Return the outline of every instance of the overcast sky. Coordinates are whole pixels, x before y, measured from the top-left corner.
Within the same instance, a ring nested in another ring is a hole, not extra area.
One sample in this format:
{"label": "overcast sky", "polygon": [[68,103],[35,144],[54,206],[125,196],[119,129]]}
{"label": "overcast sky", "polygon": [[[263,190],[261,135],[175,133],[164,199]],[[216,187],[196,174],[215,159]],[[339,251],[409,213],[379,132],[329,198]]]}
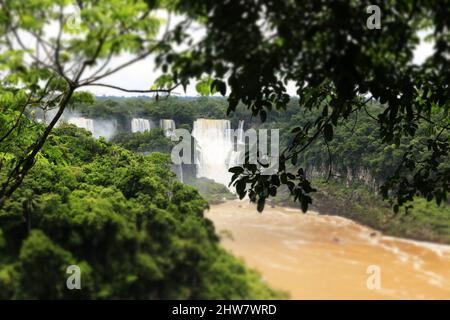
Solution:
{"label": "overcast sky", "polygon": [[[134,90],[148,90],[153,84],[155,80],[161,73],[155,70],[155,67],[153,61],[154,57],[151,56],[146,59],[136,63],[126,68],[103,80],[102,83],[106,83],[112,85]],[[432,54],[433,50],[433,44],[422,40],[420,44],[416,49],[414,55],[414,63],[421,64],[426,58]],[[106,95],[117,96],[137,96],[143,94],[135,93],[130,93],[102,87],[86,87],[86,90],[89,91],[98,96]],[[187,92],[184,92],[182,88],[176,90],[175,92],[182,96],[198,96],[193,83],[187,88]],[[118,65],[127,61],[130,60],[130,56],[122,56],[116,58],[112,63]],[[291,95],[296,95],[296,87],[291,83],[288,87],[288,93]],[[419,35],[423,39],[427,33],[422,31]]]}

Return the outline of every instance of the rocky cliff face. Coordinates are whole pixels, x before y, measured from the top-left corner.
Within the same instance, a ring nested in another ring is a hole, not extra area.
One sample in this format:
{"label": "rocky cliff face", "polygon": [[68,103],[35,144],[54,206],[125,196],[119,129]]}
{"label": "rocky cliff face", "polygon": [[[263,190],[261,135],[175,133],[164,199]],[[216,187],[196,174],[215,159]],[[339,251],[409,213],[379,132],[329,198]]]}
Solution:
{"label": "rocky cliff face", "polygon": [[[371,190],[377,193],[383,181],[377,180],[371,173],[367,168],[361,167],[352,168],[348,166],[340,170],[332,169],[332,177],[344,183],[348,187],[350,187],[356,183],[360,184],[361,183]],[[311,179],[318,178],[324,178],[328,177],[329,172],[329,168],[324,166],[315,166],[313,167],[307,167],[305,171],[307,176]]]}

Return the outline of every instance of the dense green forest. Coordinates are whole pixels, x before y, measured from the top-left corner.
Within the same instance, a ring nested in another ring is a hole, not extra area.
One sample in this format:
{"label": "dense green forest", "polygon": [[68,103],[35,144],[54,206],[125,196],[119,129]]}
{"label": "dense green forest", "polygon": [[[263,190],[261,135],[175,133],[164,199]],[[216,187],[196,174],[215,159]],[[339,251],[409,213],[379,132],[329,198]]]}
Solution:
{"label": "dense green forest", "polygon": [[[202,214],[209,205],[195,189],[177,182],[167,155],[155,153],[146,156],[130,152],[116,145],[92,138],[89,132],[70,126],[63,125],[53,133],[47,147],[57,147],[61,152],[61,156],[53,161],[41,158],[15,195],[8,200],[0,212],[0,298],[51,299],[79,298],[100,299],[117,298],[168,299],[262,299],[284,296],[266,287],[259,275],[250,270],[220,247],[213,226]],[[66,289],[66,267],[76,264],[83,269],[83,290],[70,291]]]}
{"label": "dense green forest", "polygon": [[[2,298],[197,298],[205,299],[228,298],[271,298],[284,296],[266,287],[257,274],[220,248],[213,226],[202,214],[209,204],[236,198],[226,187],[204,178],[188,180],[193,187],[177,182],[168,155],[174,143],[159,129],[141,133],[130,133],[123,129],[109,142],[92,138],[89,132],[64,124],[53,133],[45,149],[51,156],[50,160],[41,157],[17,193],[0,210],[0,290]],[[444,203],[440,207],[417,198],[411,211],[394,214],[389,204],[373,193],[386,176],[393,173],[402,155],[402,148],[386,147],[377,141],[376,123],[370,119],[382,107],[372,104],[365,114],[350,120],[335,134],[335,139],[327,146],[320,142],[313,145],[301,160],[314,178],[314,185],[318,189],[313,208],[325,213],[343,215],[394,235],[450,243],[450,207]],[[132,117],[173,118],[178,127],[191,128],[195,118],[204,117],[223,118],[226,108],[226,100],[218,98],[172,98],[157,102],[151,99],[111,99],[97,99],[94,104],[75,105],[76,111],[87,117],[108,119],[115,116],[126,124]],[[291,129],[313,116],[299,112],[293,102],[285,112],[271,114],[270,122],[263,124],[243,111],[234,114],[232,121],[235,128],[239,119],[246,119],[245,128],[281,128],[282,146],[287,146]],[[71,264],[82,266],[84,291],[65,291],[65,268]],[[289,194],[281,191],[271,204],[278,205],[298,206]],[[51,269],[60,272],[50,272],[51,276],[41,277]]]}
{"label": "dense green forest", "polygon": [[[261,213],[267,204],[296,206],[305,212],[311,208],[327,213],[343,215],[394,235],[450,243],[450,208],[448,197],[450,186],[450,23],[447,0],[414,1],[410,0],[376,1],[382,18],[373,29],[366,13],[373,1],[320,1],[110,0],[0,0],[0,299],[70,298],[103,299],[125,298],[170,299],[259,299],[287,297],[269,288],[258,274],[221,248],[212,223],[203,216],[209,204],[237,198],[227,187],[195,175],[195,166],[180,167],[186,174],[182,184],[168,154],[174,144],[159,127],[146,132],[131,133],[133,117],[154,121],[173,119],[177,128],[193,129],[193,122],[199,118],[229,119],[234,129],[242,119],[246,128],[272,128],[281,130],[281,151],[278,170],[271,175],[263,175],[258,165],[246,163],[232,168],[232,185],[240,198],[247,197]],[[75,263],[83,269],[83,291],[66,291],[66,267]],[[93,120],[102,120],[112,135],[92,134],[67,123],[70,113],[93,127]],[[93,89],[142,94],[137,98],[95,97]],[[148,66],[137,70],[146,79],[134,89],[133,69],[138,63]],[[417,59],[416,51],[427,41],[432,44],[432,52]],[[194,87],[202,97],[175,97]]]}
{"label": "dense green forest", "polygon": [[[419,128],[417,137],[413,141],[405,138],[397,144],[385,145],[379,138],[378,126],[376,119],[386,107],[377,103],[370,103],[364,111],[350,117],[335,131],[333,141],[329,142],[319,140],[300,156],[301,165],[305,166],[310,175],[328,176],[330,169],[333,177],[337,179],[344,180],[347,184],[361,180],[374,190],[379,188],[387,179],[395,173],[409,144],[413,142],[419,147],[427,139],[430,128],[423,126]],[[227,102],[225,98],[179,98],[173,97],[157,101],[153,99],[143,98],[135,98],[125,99],[104,97],[98,100],[93,104],[76,105],[75,109],[88,118],[113,119],[124,119],[123,122],[129,124],[132,118],[141,117],[155,120],[164,119],[173,119],[178,128],[192,129],[193,122],[198,118],[229,119],[233,128],[237,128],[239,120],[244,120],[244,129],[255,128],[273,128],[280,129],[281,143],[281,150],[286,149],[293,140],[291,132],[300,126],[305,126],[317,117],[318,111],[309,111],[299,107],[299,100],[293,97],[285,110],[272,110],[264,124],[258,117],[253,117],[242,105],[238,106],[236,111],[227,118],[226,114]],[[136,152],[155,151],[169,151],[174,143],[164,137],[162,132],[158,129],[145,133],[128,134],[129,129],[121,127],[114,141],[126,148]],[[443,161],[440,165],[444,168],[450,167],[449,161]]]}
{"label": "dense green forest", "polygon": [[[397,213],[393,212],[391,204],[387,201],[383,201],[379,191],[386,179],[395,173],[410,142],[405,139],[399,146],[382,144],[378,136],[376,117],[383,111],[383,105],[373,103],[368,105],[365,111],[351,117],[336,130],[334,140],[327,144],[322,140],[318,140],[304,153],[299,161],[313,180],[313,184],[318,190],[313,196],[312,208],[320,212],[345,216],[392,235],[439,242],[450,243],[450,206],[447,201],[439,206],[420,198],[408,203]],[[191,128],[194,120],[201,117],[222,119],[226,117],[226,100],[222,98],[179,98],[173,97],[161,101],[145,98],[122,99],[105,97],[97,100],[94,105],[82,105],[76,109],[85,116],[107,118],[112,114],[129,122],[134,117],[146,117],[152,119],[167,118],[174,119],[178,127]],[[245,120],[245,128],[280,128],[282,150],[292,142],[291,131],[300,125],[304,125],[318,115],[313,112],[306,112],[298,107],[298,100],[294,98],[285,110],[269,113],[267,123],[262,123],[259,118],[252,117],[241,105],[231,117],[232,127],[236,128],[239,120]],[[164,136],[161,130],[155,129],[145,133],[119,133],[113,141],[134,152],[168,151],[174,143]],[[211,203],[217,203],[227,199],[235,198],[227,188],[204,178],[194,178],[185,182],[196,187],[202,195]],[[287,189],[281,188],[275,198],[269,204],[299,207]],[[427,128],[422,126],[416,139],[417,145],[427,138]],[[450,166],[450,162],[443,162],[441,166]],[[95,107],[96,113],[92,113]]]}

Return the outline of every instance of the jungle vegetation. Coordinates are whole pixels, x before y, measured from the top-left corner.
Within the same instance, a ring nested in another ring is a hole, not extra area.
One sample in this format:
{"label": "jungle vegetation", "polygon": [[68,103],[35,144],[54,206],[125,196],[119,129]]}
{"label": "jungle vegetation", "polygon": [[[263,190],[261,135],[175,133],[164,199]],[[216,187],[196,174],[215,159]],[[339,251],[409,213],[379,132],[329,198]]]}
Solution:
{"label": "jungle vegetation", "polygon": [[[436,0],[291,1],[267,0],[232,1],[198,0],[32,0],[28,1],[0,0],[0,296],[4,298],[263,298],[279,296],[260,281],[259,277],[221,249],[211,223],[202,216],[207,204],[194,188],[176,183],[166,154],[138,154],[102,140],[95,140],[87,133],[69,126],[54,129],[67,109],[82,108],[93,117],[113,113],[115,100],[98,100],[85,90],[90,86],[105,87],[131,93],[153,93],[159,109],[142,107],[137,98],[136,107],[151,116],[177,119],[180,125],[190,126],[198,111],[204,117],[218,117],[224,110],[235,122],[239,117],[238,108],[249,111],[245,119],[250,124],[256,116],[268,126],[282,125],[290,128],[290,134],[283,137],[285,145],[279,173],[263,177],[256,165],[233,168],[233,182],[240,196],[248,195],[262,212],[266,199],[277,195],[278,188],[283,185],[306,212],[311,203],[315,188],[307,169],[315,169],[329,177],[367,169],[384,198],[390,200],[395,213],[415,200],[445,204],[450,186],[449,143],[450,24],[448,1]],[[162,74],[148,91],[110,85],[106,79],[129,66],[153,55]],[[201,95],[220,94],[227,100],[208,99],[187,109],[179,100],[166,99],[175,89],[185,87],[192,83]],[[166,148],[160,134],[152,132],[141,136],[117,137],[119,143],[130,149]],[[69,264],[79,264],[85,270],[86,290],[70,293],[65,290],[64,269]],[[419,43],[418,32],[430,29],[429,40],[434,42],[434,53],[419,65],[413,62],[413,52]],[[368,30],[366,7],[377,4],[382,12],[381,29]],[[35,112],[54,111],[54,115],[45,126],[32,120]],[[179,15],[183,18],[168,29],[160,11]],[[294,99],[286,93],[289,82],[295,86],[299,99]],[[203,26],[206,32],[197,39],[192,24]],[[345,129],[366,116],[373,121]],[[129,59],[118,65],[111,62],[125,54]],[[128,115],[119,110],[124,124]],[[154,145],[142,146],[149,137]]]}
{"label": "jungle vegetation", "polygon": [[[51,160],[41,157],[15,194],[7,200],[0,212],[0,299],[259,299],[284,298],[284,294],[269,289],[256,272],[250,270],[219,246],[219,239],[211,222],[202,215],[209,205],[193,187],[179,183],[171,169],[170,156],[156,152],[146,156],[132,152],[116,145],[92,138],[90,133],[70,125],[63,125],[53,132],[43,151],[58,150],[59,154]],[[66,268],[71,265],[78,265],[82,271],[82,290],[68,290],[66,286]]]}

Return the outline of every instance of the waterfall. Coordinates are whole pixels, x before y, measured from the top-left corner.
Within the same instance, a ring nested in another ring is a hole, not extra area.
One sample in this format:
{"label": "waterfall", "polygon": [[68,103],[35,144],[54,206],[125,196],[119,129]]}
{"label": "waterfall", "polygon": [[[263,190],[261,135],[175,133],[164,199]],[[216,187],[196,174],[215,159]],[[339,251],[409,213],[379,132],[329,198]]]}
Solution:
{"label": "waterfall", "polygon": [[133,133],[140,132],[150,131],[152,128],[152,124],[150,120],[141,118],[133,118],[131,122],[131,130]]}
{"label": "waterfall", "polygon": [[117,129],[117,123],[115,120],[93,119],[86,118],[82,117],[70,117],[67,119],[67,123],[72,124],[80,128],[82,128],[92,133],[92,137],[98,138],[102,137],[106,139],[106,140],[110,140],[115,134]]}
{"label": "waterfall", "polygon": [[198,119],[194,122],[192,136],[196,139],[197,145],[197,153],[196,157],[197,161],[197,177],[206,177],[224,185],[228,186],[232,174],[228,172],[231,157],[233,150],[233,137],[231,134],[230,120]]}
{"label": "waterfall", "polygon": [[237,139],[235,147],[231,152],[230,158],[229,165],[230,168],[238,165],[243,163],[244,158],[245,154],[245,145],[244,124],[244,120],[239,120],[238,128],[237,133]]}
{"label": "waterfall", "polygon": [[80,128],[82,128],[93,133],[94,133],[94,121],[91,119],[86,118],[82,117],[70,117],[67,122],[76,126]]}
{"label": "waterfall", "polygon": [[113,138],[116,133],[117,129],[117,120],[98,119],[94,119],[93,121],[95,125],[94,128],[93,135],[96,139],[97,138],[103,137],[108,141]]}
{"label": "waterfall", "polygon": [[160,122],[160,126],[164,131],[165,135],[168,137],[172,136],[174,131],[176,128],[174,120],[170,119],[161,119]]}

